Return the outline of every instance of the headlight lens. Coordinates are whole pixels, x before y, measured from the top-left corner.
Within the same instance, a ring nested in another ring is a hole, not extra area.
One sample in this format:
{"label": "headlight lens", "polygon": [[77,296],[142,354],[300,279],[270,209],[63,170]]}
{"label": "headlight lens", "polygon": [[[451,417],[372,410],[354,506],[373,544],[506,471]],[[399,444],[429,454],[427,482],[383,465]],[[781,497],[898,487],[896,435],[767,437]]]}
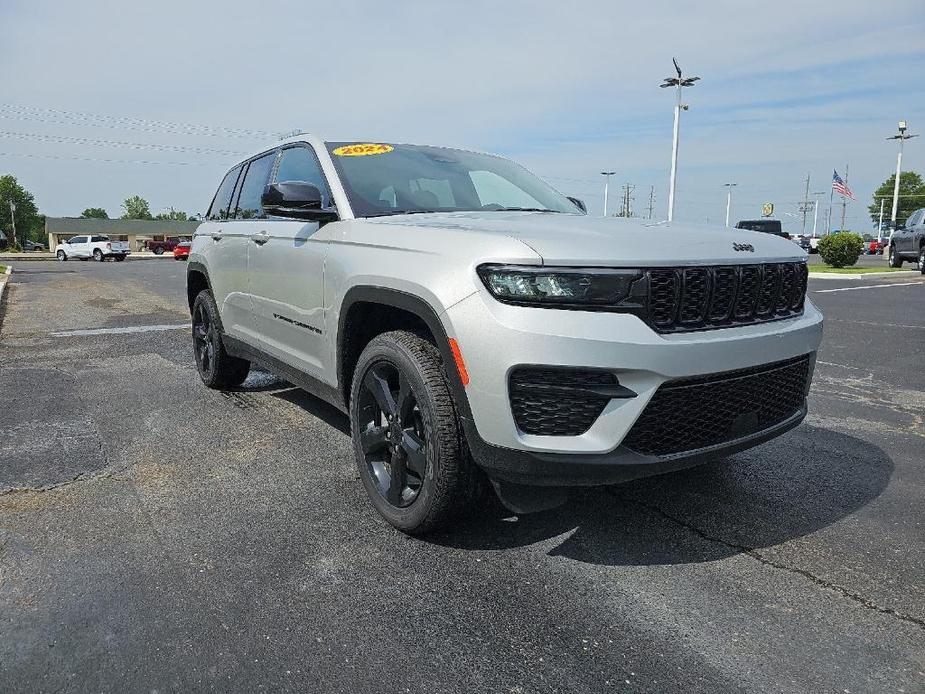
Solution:
{"label": "headlight lens", "polygon": [[631,309],[639,304],[632,300],[637,281],[644,275],[640,270],[607,269],[553,268],[486,264],[478,267],[477,271],[485,286],[495,298],[502,302],[532,305],[552,305],[571,308],[590,308],[619,310],[620,305]]}

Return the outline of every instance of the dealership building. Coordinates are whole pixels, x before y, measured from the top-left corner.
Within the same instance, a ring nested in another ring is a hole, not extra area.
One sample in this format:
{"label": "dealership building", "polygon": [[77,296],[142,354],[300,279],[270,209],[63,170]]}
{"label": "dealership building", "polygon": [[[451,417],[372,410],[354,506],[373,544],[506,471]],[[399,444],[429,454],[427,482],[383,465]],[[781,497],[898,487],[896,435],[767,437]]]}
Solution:
{"label": "dealership building", "polygon": [[173,238],[190,239],[200,222],[195,220],[188,221],[120,219],[72,218],[68,217],[60,218],[46,217],[45,227],[49,250],[53,251],[58,244],[78,235],[105,235],[114,241],[128,241],[131,252],[143,250],[145,242],[149,240],[162,241]]}

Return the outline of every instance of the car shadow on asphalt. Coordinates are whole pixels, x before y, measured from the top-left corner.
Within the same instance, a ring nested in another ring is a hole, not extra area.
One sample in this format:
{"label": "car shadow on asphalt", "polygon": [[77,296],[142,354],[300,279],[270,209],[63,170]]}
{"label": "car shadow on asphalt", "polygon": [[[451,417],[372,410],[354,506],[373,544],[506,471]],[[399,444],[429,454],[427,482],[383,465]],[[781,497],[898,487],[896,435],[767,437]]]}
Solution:
{"label": "car shadow on asphalt", "polygon": [[774,546],[816,532],[854,513],[880,495],[887,486],[893,470],[892,460],[879,448],[859,438],[804,424],[786,436],[736,456],[695,468],[609,487],[574,491],[566,504],[552,511],[516,517],[500,507],[426,539],[440,545],[469,550],[499,550],[552,541],[548,554],[597,565],[664,565],[714,561],[748,551]]}

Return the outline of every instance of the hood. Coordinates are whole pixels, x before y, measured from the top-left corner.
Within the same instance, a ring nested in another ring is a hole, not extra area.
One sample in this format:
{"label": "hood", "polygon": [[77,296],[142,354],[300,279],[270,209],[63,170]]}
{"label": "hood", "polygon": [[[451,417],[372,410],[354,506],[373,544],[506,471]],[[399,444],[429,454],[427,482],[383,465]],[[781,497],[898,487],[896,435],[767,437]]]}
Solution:
{"label": "hood", "polygon": [[[505,235],[518,239],[542,257],[544,265],[601,266],[653,266],[699,264],[736,264],[800,260],[808,257],[798,244],[774,235],[746,230],[673,222],[654,222],[649,220],[538,212],[475,211],[386,216],[364,219],[368,223]],[[743,250],[734,250],[734,243]]]}

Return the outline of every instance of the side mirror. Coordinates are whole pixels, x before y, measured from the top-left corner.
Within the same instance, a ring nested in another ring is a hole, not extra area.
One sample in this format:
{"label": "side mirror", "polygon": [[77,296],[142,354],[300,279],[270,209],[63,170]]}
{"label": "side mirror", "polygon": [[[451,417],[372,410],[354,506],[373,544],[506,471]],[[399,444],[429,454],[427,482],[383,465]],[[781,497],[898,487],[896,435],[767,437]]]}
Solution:
{"label": "side mirror", "polygon": [[587,209],[586,205],[583,200],[576,198],[577,197],[568,196],[568,199],[572,202],[579,208],[581,209],[583,213],[587,214]]}
{"label": "side mirror", "polygon": [[261,198],[261,205],[268,215],[311,220],[323,223],[338,220],[337,212],[332,208],[324,208],[321,193],[316,185],[304,181],[289,181],[266,185]]}

